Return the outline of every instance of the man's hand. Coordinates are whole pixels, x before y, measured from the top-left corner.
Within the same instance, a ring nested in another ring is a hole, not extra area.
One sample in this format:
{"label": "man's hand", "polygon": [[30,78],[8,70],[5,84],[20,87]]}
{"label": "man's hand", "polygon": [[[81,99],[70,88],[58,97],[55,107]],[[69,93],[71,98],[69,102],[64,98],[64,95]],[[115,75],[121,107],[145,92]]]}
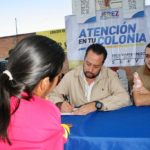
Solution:
{"label": "man's hand", "polygon": [[69,103],[66,101],[65,101],[61,104],[60,109],[60,111],[64,113],[67,112],[72,112],[74,107],[74,106]]}
{"label": "man's hand", "polygon": [[74,111],[73,112],[74,115],[85,115],[91,112],[92,112],[96,111],[95,102],[93,102],[83,105],[79,108]]}
{"label": "man's hand", "polygon": [[148,90],[143,86],[139,88],[133,88],[133,91],[135,91],[139,93],[140,94],[150,94],[150,91]]}

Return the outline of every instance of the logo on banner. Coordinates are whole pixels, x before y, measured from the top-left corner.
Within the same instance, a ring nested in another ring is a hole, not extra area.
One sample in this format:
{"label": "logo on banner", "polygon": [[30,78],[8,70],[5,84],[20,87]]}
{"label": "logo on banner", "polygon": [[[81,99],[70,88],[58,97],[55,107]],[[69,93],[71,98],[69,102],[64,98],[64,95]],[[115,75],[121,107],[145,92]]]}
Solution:
{"label": "logo on banner", "polygon": [[115,9],[117,10],[113,10],[109,9],[111,10],[102,10],[100,15],[100,19],[107,19],[112,18],[116,18],[120,16],[119,10]]}

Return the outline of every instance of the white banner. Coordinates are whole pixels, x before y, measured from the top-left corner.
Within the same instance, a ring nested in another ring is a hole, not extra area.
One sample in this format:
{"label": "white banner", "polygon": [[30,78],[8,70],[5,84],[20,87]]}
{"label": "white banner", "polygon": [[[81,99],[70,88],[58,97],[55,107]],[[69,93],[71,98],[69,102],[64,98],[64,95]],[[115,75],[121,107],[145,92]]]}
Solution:
{"label": "white banner", "polygon": [[84,57],[85,51],[88,46],[93,43],[98,43],[102,44],[106,47],[108,54],[107,61],[106,59],[105,65],[108,66],[131,66],[142,65],[144,61],[144,51],[145,47],[150,41],[150,16],[149,18],[150,11],[150,7],[145,8],[145,17],[125,20],[122,15],[122,9],[114,9],[110,10],[98,11],[96,15],[97,19],[98,20],[94,23],[78,24],[76,21],[76,17],[72,15],[66,17],[66,25],[67,43],[68,57],[69,61],[80,61],[84,59]]}

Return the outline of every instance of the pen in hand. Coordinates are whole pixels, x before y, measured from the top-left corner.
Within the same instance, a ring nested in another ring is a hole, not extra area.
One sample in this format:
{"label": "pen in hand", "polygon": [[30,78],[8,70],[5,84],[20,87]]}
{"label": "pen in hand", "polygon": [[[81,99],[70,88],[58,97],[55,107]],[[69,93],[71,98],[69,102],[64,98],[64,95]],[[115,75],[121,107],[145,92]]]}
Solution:
{"label": "pen in hand", "polygon": [[[67,103],[71,104],[69,99],[67,95],[62,94],[64,101],[69,102]],[[75,106],[75,109],[79,108],[83,105],[77,105],[79,106]]]}
{"label": "pen in hand", "polygon": [[68,102],[70,105],[70,101],[67,95],[62,94],[64,101]]}
{"label": "pen in hand", "polygon": [[62,96],[64,100],[63,104],[62,102],[61,111],[64,112],[72,112],[74,108],[74,105],[71,104],[69,99],[68,96],[67,96],[63,94],[62,95]]}

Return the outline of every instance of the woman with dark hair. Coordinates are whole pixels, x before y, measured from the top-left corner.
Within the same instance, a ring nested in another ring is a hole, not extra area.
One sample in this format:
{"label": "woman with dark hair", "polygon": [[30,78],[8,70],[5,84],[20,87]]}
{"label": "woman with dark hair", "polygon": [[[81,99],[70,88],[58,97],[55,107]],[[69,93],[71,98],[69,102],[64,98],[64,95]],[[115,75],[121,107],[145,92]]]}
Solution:
{"label": "woman with dark hair", "polygon": [[63,145],[66,140],[63,135],[65,131],[63,127],[61,126],[60,113],[56,106],[49,101],[46,101],[46,97],[49,92],[54,88],[57,83],[58,77],[62,68],[65,57],[63,50],[56,42],[46,37],[42,36],[34,35],[36,36],[27,37],[17,44],[10,56],[8,62],[7,69],[0,76],[0,149],[2,150],[19,149],[17,150],[33,149],[38,150],[42,149],[47,150],[59,150],[63,149]]}

